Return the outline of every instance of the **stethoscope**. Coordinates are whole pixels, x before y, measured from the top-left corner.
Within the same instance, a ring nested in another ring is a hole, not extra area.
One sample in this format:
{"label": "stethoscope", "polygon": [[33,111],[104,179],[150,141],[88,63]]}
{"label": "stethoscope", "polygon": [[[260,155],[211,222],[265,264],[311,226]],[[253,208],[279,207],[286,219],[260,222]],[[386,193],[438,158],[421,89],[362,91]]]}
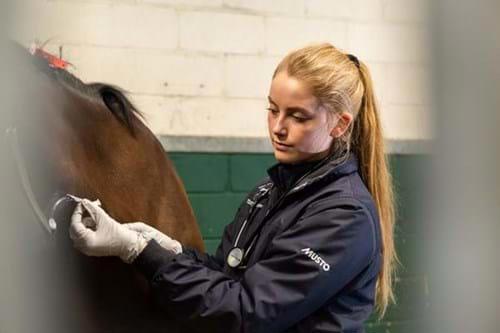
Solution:
{"label": "stethoscope", "polygon": [[267,211],[264,217],[260,222],[260,223],[250,237],[251,243],[245,251],[244,247],[238,245],[242,234],[249,222],[253,220],[258,210],[264,206],[259,202],[269,193],[273,186],[270,186],[261,188],[257,196],[253,198],[255,200],[247,199],[247,203],[251,205],[250,210],[247,217],[244,221],[238,233],[234,243],[233,247],[228,254],[227,259],[227,263],[229,267],[234,268],[238,268],[243,269],[246,267],[242,265],[243,260],[247,257],[251,250],[261,230],[264,225],[264,219],[269,215],[270,210]]}
{"label": "stethoscope", "polygon": [[[239,240],[242,233],[246,227],[249,221],[252,221],[258,209],[262,207],[261,200],[270,192],[274,185],[270,183],[271,186],[263,187],[259,190],[260,192],[254,197],[254,201],[247,198],[247,203],[251,205],[251,207],[247,217],[240,228],[232,249],[229,252],[226,260],[229,267],[243,269],[247,268],[241,264],[248,256],[265,223],[264,223],[269,214],[277,208],[286,197],[287,193],[281,196],[273,206],[268,209],[255,230],[250,236],[251,242],[249,246],[246,250],[238,245]],[[330,156],[327,156],[312,169],[301,177],[295,184],[299,184],[301,180],[307,177],[311,173],[316,170],[329,161]],[[300,186],[293,188],[292,191],[297,190]]]}

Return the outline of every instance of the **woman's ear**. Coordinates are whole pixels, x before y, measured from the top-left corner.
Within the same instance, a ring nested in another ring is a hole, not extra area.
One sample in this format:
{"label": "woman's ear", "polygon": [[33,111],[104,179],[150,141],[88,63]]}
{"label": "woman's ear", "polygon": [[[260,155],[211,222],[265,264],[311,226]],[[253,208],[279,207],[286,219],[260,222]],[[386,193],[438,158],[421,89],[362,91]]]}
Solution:
{"label": "woman's ear", "polygon": [[333,138],[338,138],[342,136],[347,130],[349,126],[353,120],[353,116],[349,113],[345,112],[342,112],[339,116],[338,114],[338,119],[337,123],[331,131],[330,134]]}

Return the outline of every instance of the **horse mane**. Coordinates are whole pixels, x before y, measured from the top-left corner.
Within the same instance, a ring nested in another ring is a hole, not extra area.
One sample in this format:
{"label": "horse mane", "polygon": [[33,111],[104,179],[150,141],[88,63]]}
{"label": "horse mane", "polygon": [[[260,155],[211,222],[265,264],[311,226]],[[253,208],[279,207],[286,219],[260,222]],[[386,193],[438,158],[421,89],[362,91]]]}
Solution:
{"label": "horse mane", "polygon": [[135,135],[135,128],[134,124],[137,119],[144,119],[144,116],[126,95],[128,93],[121,88],[113,85],[100,82],[86,83],[65,69],[51,67],[46,59],[41,57],[32,55],[23,48],[26,54],[30,56],[32,62],[38,70],[44,73],[60,84],[64,87],[73,92],[83,96],[98,104],[103,103],[113,114],[117,118],[130,130],[131,134]]}

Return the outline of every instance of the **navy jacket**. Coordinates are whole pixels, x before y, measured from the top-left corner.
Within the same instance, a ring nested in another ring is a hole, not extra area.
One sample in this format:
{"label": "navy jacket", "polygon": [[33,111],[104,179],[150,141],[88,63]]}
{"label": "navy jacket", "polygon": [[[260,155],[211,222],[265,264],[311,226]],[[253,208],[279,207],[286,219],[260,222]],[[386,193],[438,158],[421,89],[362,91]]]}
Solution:
{"label": "navy jacket", "polygon": [[[242,203],[233,222],[226,226],[221,243],[214,256],[185,247],[182,254],[175,255],[151,241],[133,264],[148,277],[155,300],[168,316],[189,322],[190,329],[202,332],[350,332],[364,332],[363,323],[370,315],[373,309],[377,276],[381,266],[381,238],[378,216],[374,202],[358,172],[358,161],[352,153],[348,160],[338,165],[329,159],[307,166],[308,170],[293,170],[279,163],[268,170],[270,176],[257,186]],[[240,268],[230,268],[226,257],[238,238],[238,247],[248,248],[252,242],[250,237],[261,222],[262,226]],[[238,235],[244,222],[246,228]]]}

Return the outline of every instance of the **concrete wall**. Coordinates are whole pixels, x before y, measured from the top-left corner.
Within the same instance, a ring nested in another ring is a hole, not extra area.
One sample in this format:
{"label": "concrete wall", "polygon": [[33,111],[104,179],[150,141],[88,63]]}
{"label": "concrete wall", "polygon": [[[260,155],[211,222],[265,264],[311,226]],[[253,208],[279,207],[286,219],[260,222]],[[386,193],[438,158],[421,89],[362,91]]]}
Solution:
{"label": "concrete wall", "polygon": [[265,108],[271,73],[280,58],[290,50],[312,42],[327,41],[356,55],[370,65],[381,106],[381,113],[387,138],[393,140],[423,139],[431,136],[429,108],[429,73],[426,36],[426,9],[421,0],[353,0],[349,1],[329,0],[184,0],[19,0],[17,12],[10,16],[13,23],[12,36],[26,45],[37,38],[42,41],[53,38],[46,48],[55,52],[63,45],[63,56],[76,66],[70,70],[86,81],[102,81],[116,84],[131,92],[135,101],[147,116],[148,123],[157,135],[255,137],[266,137]]}

